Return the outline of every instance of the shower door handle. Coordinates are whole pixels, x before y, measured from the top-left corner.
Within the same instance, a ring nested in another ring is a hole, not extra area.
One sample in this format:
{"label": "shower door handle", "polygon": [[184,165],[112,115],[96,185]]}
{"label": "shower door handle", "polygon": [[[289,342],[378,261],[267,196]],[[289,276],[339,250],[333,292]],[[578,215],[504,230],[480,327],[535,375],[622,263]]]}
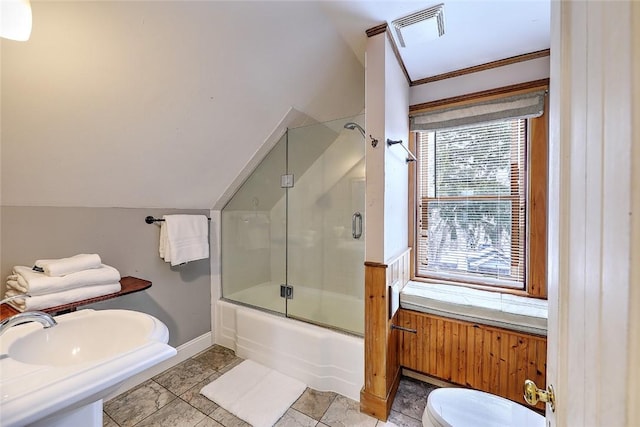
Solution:
{"label": "shower door handle", "polygon": [[352,235],[354,239],[359,239],[362,235],[363,226],[362,219],[362,214],[359,212],[355,212],[352,217]]}

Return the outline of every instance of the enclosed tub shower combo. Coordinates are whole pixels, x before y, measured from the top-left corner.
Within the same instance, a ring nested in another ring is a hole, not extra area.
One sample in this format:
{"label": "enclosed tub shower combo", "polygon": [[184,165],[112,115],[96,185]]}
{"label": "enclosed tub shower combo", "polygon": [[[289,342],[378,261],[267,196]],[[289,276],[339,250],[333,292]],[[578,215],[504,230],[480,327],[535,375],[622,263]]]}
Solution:
{"label": "enclosed tub shower combo", "polygon": [[288,129],[221,211],[221,271],[222,299],[217,304],[217,338],[220,343],[234,348],[240,357],[248,357],[289,374],[320,390],[332,390],[357,399],[363,377],[364,287],[365,142],[362,116]]}

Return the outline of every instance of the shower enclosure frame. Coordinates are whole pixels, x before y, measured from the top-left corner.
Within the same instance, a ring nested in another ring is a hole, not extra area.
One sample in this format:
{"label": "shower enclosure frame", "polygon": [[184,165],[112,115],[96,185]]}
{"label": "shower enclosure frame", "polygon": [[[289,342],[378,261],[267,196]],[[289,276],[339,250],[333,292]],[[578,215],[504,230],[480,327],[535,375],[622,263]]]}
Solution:
{"label": "shower enclosure frame", "polygon": [[[359,336],[364,333],[364,183],[364,130],[356,121],[363,121],[364,116],[359,116],[288,129],[254,169],[220,212],[221,266],[221,296],[224,300]],[[269,272],[251,278],[253,267]],[[342,278],[352,278],[353,285],[346,290]],[[277,301],[268,301],[265,295],[277,294]],[[279,189],[268,188],[263,185],[273,185],[275,181],[279,184]],[[242,282],[235,288],[230,284],[235,281]]]}

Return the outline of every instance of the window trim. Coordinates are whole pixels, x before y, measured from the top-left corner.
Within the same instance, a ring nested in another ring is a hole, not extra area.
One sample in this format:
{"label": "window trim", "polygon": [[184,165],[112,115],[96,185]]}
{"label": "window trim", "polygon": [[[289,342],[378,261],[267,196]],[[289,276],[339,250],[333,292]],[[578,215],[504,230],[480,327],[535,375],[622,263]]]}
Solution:
{"label": "window trim", "polygon": [[[409,214],[409,245],[412,249],[410,260],[410,278],[414,281],[427,283],[431,282],[446,283],[456,286],[464,286],[491,291],[547,299],[546,271],[547,215],[548,191],[547,184],[548,166],[548,102],[545,102],[544,113],[540,117],[529,119],[529,147],[527,155],[528,169],[526,178],[529,185],[527,196],[528,213],[527,260],[525,271],[525,290],[513,289],[458,282],[447,282],[416,276],[417,266],[416,236],[418,231],[417,212],[417,168],[414,161],[410,163],[408,176],[409,186],[408,208]],[[549,79],[540,80],[431,102],[410,107],[410,115],[450,106],[458,106],[541,90],[548,90]],[[410,132],[409,139],[410,151],[416,152],[416,132]]]}

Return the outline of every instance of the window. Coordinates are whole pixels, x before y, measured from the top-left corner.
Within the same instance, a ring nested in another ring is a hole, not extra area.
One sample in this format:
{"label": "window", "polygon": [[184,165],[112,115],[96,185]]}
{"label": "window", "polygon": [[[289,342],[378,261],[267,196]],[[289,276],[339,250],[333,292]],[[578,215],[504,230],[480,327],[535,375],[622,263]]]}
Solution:
{"label": "window", "polygon": [[[420,125],[419,114],[412,116],[412,130],[416,131],[414,141],[418,160],[415,167],[414,278],[520,291],[543,298],[546,294],[545,278],[546,224],[546,116],[539,117],[542,112],[525,114],[539,116],[534,118],[510,117],[521,115],[521,111],[501,113],[505,118],[470,117],[469,111],[477,112],[478,101],[455,109],[455,121],[442,120],[442,105],[437,111],[439,124]],[[449,113],[453,109],[445,104],[444,111]],[[429,123],[430,117],[421,121]]]}

